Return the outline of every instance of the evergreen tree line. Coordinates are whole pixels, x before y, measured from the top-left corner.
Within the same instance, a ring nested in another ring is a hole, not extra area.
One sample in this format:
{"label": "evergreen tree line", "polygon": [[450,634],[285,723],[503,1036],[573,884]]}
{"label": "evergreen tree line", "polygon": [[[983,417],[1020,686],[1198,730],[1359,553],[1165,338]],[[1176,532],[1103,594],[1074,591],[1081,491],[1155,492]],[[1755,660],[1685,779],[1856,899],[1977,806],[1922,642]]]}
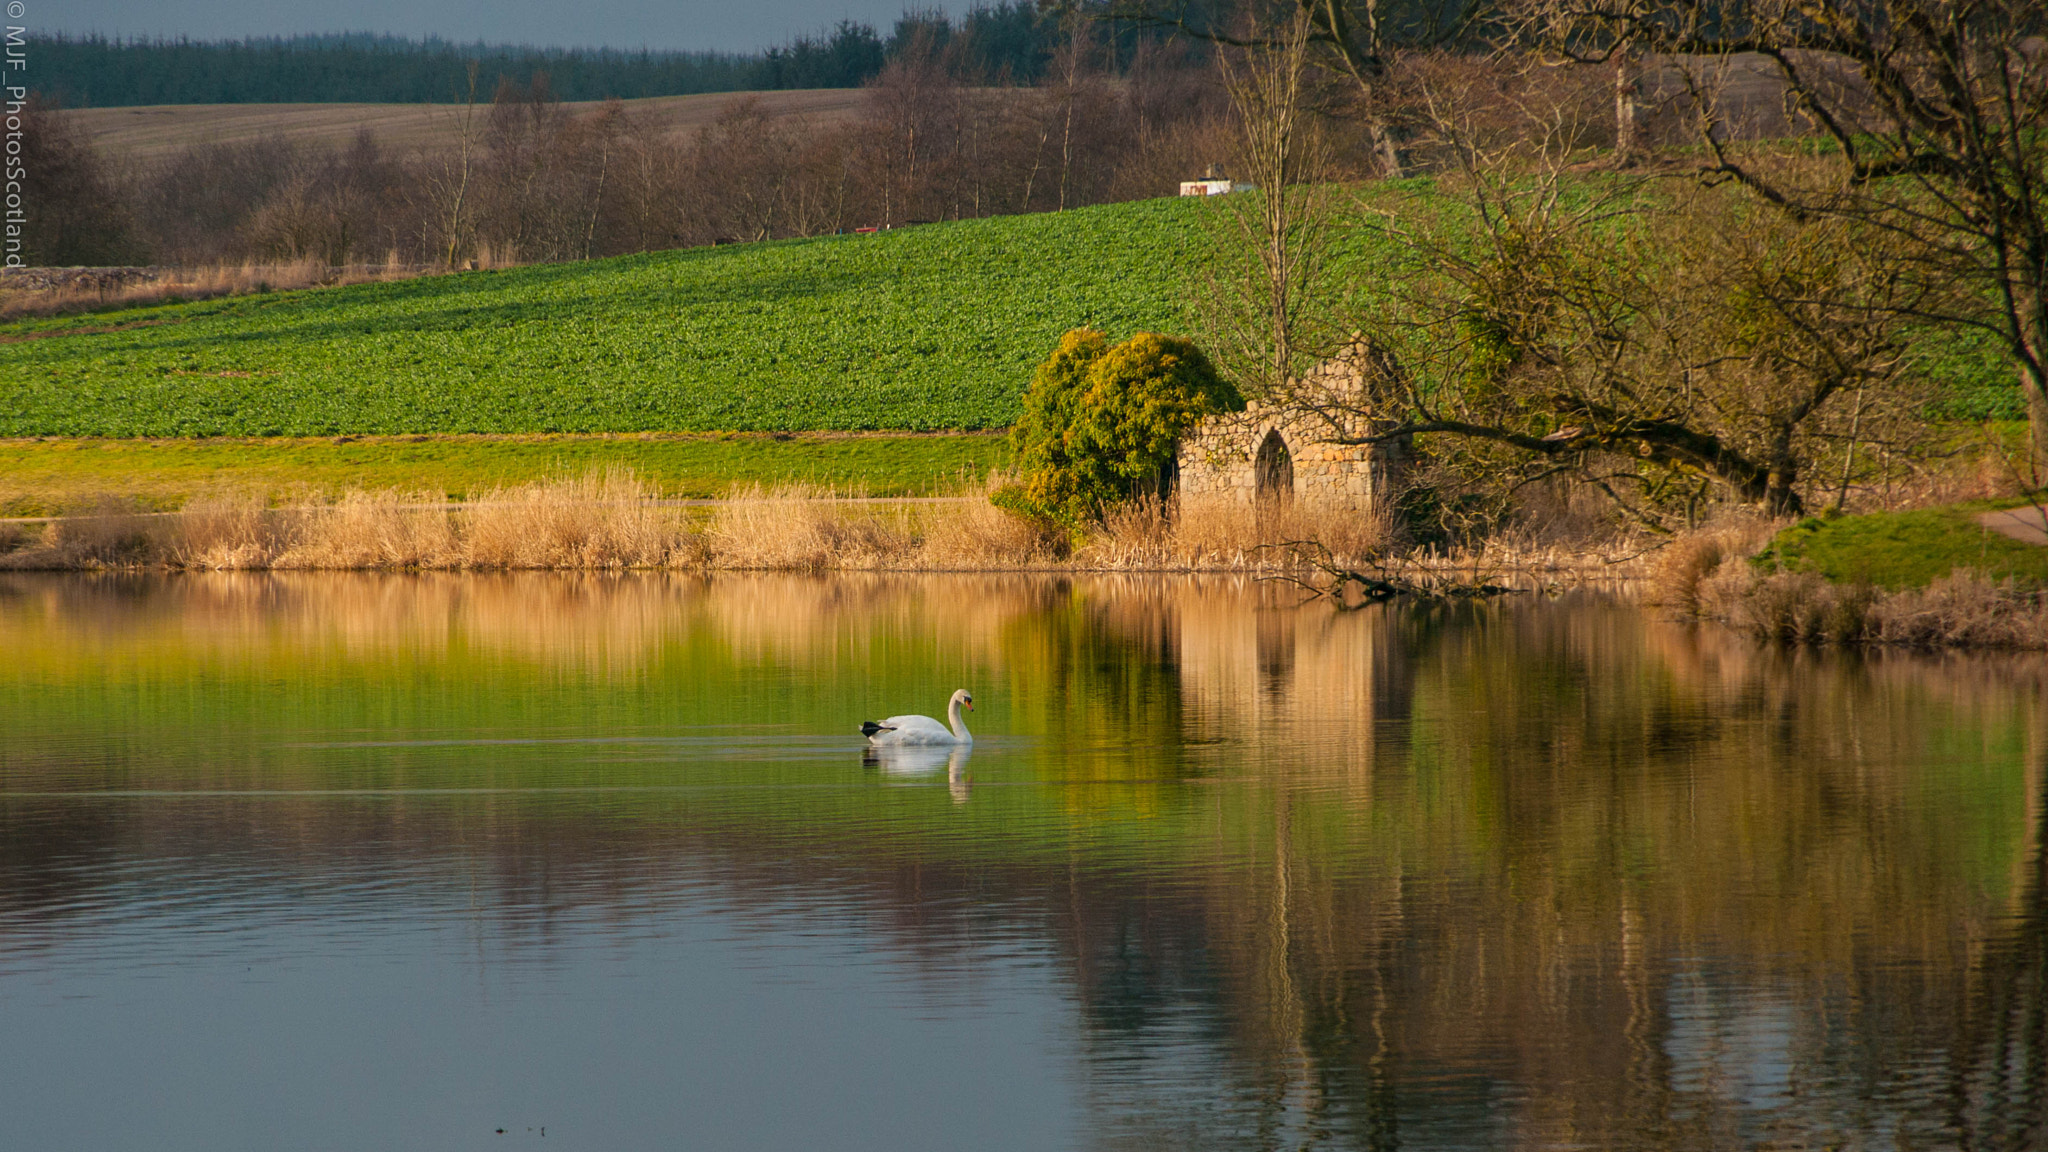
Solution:
{"label": "evergreen tree line", "polygon": [[[469,67],[474,61],[487,92],[501,79],[520,86],[545,73],[555,96],[569,102],[751,90],[860,87],[916,42],[943,48],[961,41],[958,63],[970,74],[991,83],[1036,83],[1057,51],[1062,34],[1056,21],[1041,17],[1029,0],[1002,0],[953,20],[942,12],[905,12],[887,33],[853,20],[758,54],[610,49],[557,49],[408,39],[370,34],[314,35],[207,42],[178,39],[120,39],[94,35],[37,41],[33,62],[36,88],[46,99],[68,108],[176,104],[354,102],[373,103],[459,102],[466,98]],[[1133,28],[1111,29],[1109,62],[1128,61],[1139,37]]]}

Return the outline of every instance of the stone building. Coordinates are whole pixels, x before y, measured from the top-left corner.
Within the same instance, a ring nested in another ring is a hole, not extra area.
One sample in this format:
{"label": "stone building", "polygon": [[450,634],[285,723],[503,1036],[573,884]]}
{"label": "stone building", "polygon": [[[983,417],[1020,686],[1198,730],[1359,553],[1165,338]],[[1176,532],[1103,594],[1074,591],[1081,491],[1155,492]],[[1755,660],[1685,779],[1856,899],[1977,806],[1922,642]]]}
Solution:
{"label": "stone building", "polygon": [[1363,511],[1397,494],[1393,490],[1409,452],[1400,439],[1376,444],[1346,443],[1370,436],[1377,425],[1364,389],[1366,358],[1357,352],[1325,363],[1294,383],[1287,399],[1251,402],[1245,411],[1210,417],[1182,440],[1177,457],[1177,486],[1187,496],[1222,495],[1247,502],[1264,500],[1291,501],[1334,511]]}

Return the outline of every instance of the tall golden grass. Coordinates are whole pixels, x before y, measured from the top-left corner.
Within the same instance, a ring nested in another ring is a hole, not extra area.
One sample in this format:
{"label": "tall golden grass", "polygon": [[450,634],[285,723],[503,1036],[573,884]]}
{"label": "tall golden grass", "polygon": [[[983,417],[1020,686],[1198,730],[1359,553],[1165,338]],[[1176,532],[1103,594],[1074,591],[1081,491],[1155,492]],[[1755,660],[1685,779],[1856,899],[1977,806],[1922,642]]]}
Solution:
{"label": "tall golden grass", "polygon": [[1683,616],[1700,617],[1709,611],[1703,601],[1704,584],[1731,561],[1743,561],[1759,552],[1782,524],[1759,517],[1739,516],[1718,520],[1679,537],[1657,552],[1650,563],[1645,601],[1673,609]]}
{"label": "tall golden grass", "polygon": [[323,261],[301,260],[288,262],[227,264],[150,270],[152,274],[115,283],[81,276],[46,286],[28,286],[0,278],[0,321],[33,316],[50,316],[153,305],[175,300],[191,301],[254,293],[412,278],[442,271],[439,267],[401,264],[331,266]]}
{"label": "tall golden grass", "polygon": [[[1393,533],[1386,517],[1283,505],[1252,506],[1219,499],[1138,502],[1116,510],[1076,544],[974,498],[920,502],[867,501],[807,486],[743,489],[708,507],[660,501],[654,488],[628,471],[494,489],[468,504],[447,505],[430,493],[353,491],[334,501],[270,509],[254,498],[197,500],[179,512],[155,514],[108,500],[82,514],[35,524],[0,524],[0,570],[301,570],[496,571],[749,570],[774,572],[1087,571],[1278,573],[1313,555],[1341,564],[1382,561]],[[1655,556],[1643,599],[1763,637],[1788,641],[2048,649],[2048,594],[1960,571],[1926,589],[1895,592],[1831,584],[1814,573],[1759,573],[1747,562],[1775,527],[1763,520],[1730,519],[1684,537]],[[1481,581],[1501,571],[1568,567],[1569,558],[1530,548],[1403,558],[1397,565],[1425,577],[1437,568]],[[1328,550],[1288,547],[1310,540]]]}
{"label": "tall golden grass", "polygon": [[1221,502],[1145,502],[1115,512],[1076,546],[979,498],[917,502],[868,501],[805,485],[743,489],[706,508],[661,502],[654,488],[627,471],[493,489],[467,504],[448,506],[429,493],[355,491],[331,502],[269,509],[253,498],[196,501],[177,513],[151,514],[113,503],[38,526],[12,526],[0,539],[0,569],[314,570],[725,569],[774,571],[1267,570],[1292,564],[1283,543],[1315,539],[1344,561],[1376,554],[1389,539],[1384,517],[1289,507],[1254,508]]}
{"label": "tall golden grass", "polygon": [[1392,539],[1390,518],[1382,512],[1338,512],[1299,502],[1243,502],[1221,497],[1187,498],[1173,500],[1141,499],[1110,510],[1098,531],[1075,554],[1090,566],[1113,569],[1196,568],[1208,570],[1257,569],[1286,563],[1284,545],[1312,541],[1322,545],[1340,562],[1358,562],[1377,555]]}

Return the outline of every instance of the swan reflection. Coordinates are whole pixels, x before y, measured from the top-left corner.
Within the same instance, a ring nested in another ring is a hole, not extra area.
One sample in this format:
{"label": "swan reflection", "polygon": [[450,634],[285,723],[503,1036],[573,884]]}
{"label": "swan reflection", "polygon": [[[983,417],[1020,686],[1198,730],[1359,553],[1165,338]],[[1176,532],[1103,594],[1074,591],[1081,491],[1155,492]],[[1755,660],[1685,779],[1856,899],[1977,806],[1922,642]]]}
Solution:
{"label": "swan reflection", "polygon": [[935,774],[941,770],[945,770],[949,790],[955,802],[964,802],[968,796],[971,782],[963,770],[972,754],[972,745],[959,745],[955,747],[902,745],[898,746],[871,746],[863,750],[862,762],[864,767],[876,769],[885,777],[908,779]]}

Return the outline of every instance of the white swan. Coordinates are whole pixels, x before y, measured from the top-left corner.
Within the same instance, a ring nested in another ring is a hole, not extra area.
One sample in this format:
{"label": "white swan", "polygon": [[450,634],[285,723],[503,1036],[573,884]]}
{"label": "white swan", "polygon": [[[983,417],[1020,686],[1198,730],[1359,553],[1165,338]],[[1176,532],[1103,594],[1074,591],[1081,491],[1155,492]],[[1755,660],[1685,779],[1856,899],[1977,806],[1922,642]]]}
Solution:
{"label": "white swan", "polygon": [[963,707],[970,712],[973,708],[973,697],[966,689],[956,690],[949,701],[947,712],[948,724],[942,725],[931,717],[920,715],[895,716],[881,721],[864,721],[860,730],[873,746],[884,747],[892,746],[972,744],[972,737],[961,717]]}

